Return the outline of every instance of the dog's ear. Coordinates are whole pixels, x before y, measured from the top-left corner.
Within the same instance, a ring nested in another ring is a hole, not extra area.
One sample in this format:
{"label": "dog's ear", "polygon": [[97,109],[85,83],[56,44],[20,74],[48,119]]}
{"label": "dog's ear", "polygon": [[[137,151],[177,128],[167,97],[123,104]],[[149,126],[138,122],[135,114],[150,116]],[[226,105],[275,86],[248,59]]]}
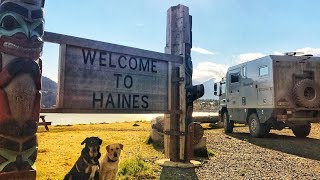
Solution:
{"label": "dog's ear", "polygon": [[103,144],[102,143],[102,141],[99,137],[98,140],[99,145]]}
{"label": "dog's ear", "polygon": [[123,150],[124,145],[123,144],[119,144],[121,150]]}
{"label": "dog's ear", "polygon": [[105,147],[107,148],[106,149],[109,154],[110,149],[110,145],[109,145]]}
{"label": "dog's ear", "polygon": [[80,144],[82,145],[87,142],[88,138],[87,138]]}

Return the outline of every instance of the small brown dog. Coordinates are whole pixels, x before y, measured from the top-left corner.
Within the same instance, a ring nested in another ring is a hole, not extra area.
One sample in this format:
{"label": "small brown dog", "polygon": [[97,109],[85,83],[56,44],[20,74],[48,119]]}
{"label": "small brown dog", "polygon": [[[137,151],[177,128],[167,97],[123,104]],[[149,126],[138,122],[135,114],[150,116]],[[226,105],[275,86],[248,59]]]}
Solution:
{"label": "small brown dog", "polygon": [[123,150],[123,145],[118,143],[116,144],[112,144],[107,146],[106,148],[107,152],[106,153],[102,159],[100,159],[100,180],[115,180],[118,172],[121,150]]}

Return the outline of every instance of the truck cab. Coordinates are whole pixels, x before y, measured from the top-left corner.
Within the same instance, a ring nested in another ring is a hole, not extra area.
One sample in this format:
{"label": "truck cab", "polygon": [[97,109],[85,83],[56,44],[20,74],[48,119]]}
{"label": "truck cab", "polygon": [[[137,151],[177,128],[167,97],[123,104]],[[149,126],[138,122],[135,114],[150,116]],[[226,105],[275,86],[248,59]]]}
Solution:
{"label": "truck cab", "polygon": [[214,94],[215,96],[219,96],[219,116],[221,116],[222,111],[225,111],[227,107],[226,96],[226,82],[225,78],[226,77],[222,78],[220,82],[216,83],[214,83]]}

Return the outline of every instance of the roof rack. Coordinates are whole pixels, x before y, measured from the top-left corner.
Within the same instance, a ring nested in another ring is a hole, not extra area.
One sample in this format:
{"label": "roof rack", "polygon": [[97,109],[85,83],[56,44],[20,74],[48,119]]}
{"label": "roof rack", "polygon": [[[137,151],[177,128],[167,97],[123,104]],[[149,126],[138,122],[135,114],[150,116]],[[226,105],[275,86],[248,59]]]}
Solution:
{"label": "roof rack", "polygon": [[300,56],[304,54],[303,52],[287,52],[285,53],[284,54],[284,55],[291,56],[299,56],[300,54]]}

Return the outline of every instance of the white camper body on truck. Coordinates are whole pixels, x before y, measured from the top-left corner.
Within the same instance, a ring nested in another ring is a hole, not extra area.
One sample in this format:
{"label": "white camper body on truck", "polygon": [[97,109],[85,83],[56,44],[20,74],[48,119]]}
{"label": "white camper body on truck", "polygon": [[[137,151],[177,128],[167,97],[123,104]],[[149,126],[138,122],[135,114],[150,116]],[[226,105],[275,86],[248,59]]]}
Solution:
{"label": "white camper body on truck", "polygon": [[237,65],[229,68],[225,78],[220,83],[220,88],[218,92],[217,87],[215,83],[215,94],[220,96],[220,108],[219,112],[221,119],[224,123],[225,132],[230,134],[233,130],[233,123],[239,123],[248,124],[251,135],[255,137],[263,137],[270,132],[270,128],[280,130],[286,127],[291,128],[297,137],[305,137],[309,135],[311,127],[311,123],[320,122],[320,57],[304,56],[291,56],[287,55],[281,56],[271,55],[265,57]]}

